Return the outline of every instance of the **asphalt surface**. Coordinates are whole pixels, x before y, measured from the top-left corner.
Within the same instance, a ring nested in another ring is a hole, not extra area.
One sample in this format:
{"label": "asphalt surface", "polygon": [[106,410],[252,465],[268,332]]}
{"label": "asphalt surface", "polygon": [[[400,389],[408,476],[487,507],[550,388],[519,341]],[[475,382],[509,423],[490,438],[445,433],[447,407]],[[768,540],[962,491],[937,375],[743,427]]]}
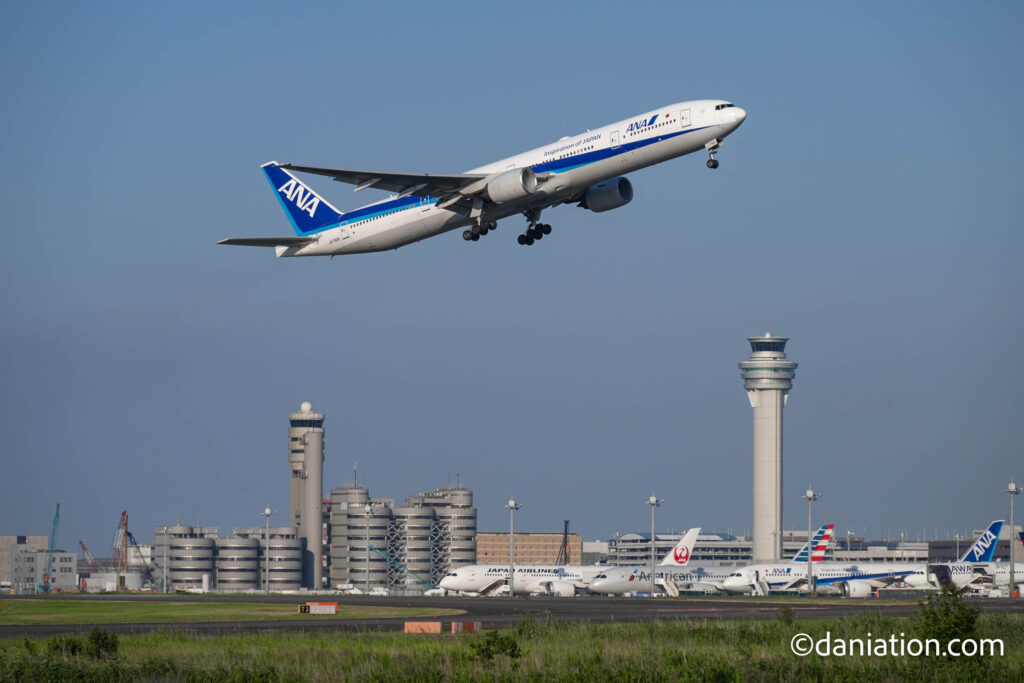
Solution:
{"label": "asphalt surface", "polygon": [[[658,598],[556,597],[504,598],[332,596],[269,596],[249,595],[225,596],[128,594],[104,596],[67,595],[53,596],[4,596],[0,599],[123,601],[249,602],[303,604],[307,601],[336,601],[340,604],[388,607],[420,607],[464,610],[464,614],[438,617],[336,618],[239,620],[233,621],[0,625],[0,639],[41,638],[67,633],[86,633],[96,626],[121,634],[164,632],[200,635],[216,635],[271,631],[402,631],[405,621],[441,621],[448,632],[447,624],[453,621],[479,621],[485,629],[507,627],[528,616],[535,620],[554,619],[573,622],[627,622],[661,620],[753,620],[778,618],[781,606],[788,605],[793,611],[794,619],[834,618],[865,614],[904,616],[917,610],[916,601],[856,600],[835,598],[775,599],[769,598],[703,597]],[[991,612],[1024,613],[1024,600],[984,599],[971,602]]]}

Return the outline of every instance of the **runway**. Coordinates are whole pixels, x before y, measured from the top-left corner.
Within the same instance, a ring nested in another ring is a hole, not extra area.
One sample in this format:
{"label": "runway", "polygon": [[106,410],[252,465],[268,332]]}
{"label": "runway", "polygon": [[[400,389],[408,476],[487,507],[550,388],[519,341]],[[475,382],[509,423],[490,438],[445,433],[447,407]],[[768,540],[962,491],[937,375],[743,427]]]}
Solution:
{"label": "runway", "polygon": [[[790,606],[795,620],[844,617],[862,614],[903,616],[916,612],[917,602],[872,599],[854,600],[833,598],[801,599],[743,598],[732,597],[628,598],[587,597],[565,598],[530,597],[504,598],[335,596],[260,596],[138,595],[100,596],[17,596],[23,598],[45,600],[131,600],[189,602],[241,602],[302,604],[308,601],[336,601],[340,604],[388,607],[419,607],[463,610],[463,615],[439,617],[336,618],[272,619],[229,621],[0,625],[0,640],[25,637],[44,638],[66,633],[86,633],[96,626],[121,634],[164,632],[200,635],[218,635],[273,631],[402,631],[405,621],[479,621],[485,629],[504,628],[527,616],[535,620],[553,619],[572,622],[597,622],[673,620],[711,621],[776,619],[782,606]],[[1024,613],[1024,600],[986,599],[971,602],[990,612]]]}

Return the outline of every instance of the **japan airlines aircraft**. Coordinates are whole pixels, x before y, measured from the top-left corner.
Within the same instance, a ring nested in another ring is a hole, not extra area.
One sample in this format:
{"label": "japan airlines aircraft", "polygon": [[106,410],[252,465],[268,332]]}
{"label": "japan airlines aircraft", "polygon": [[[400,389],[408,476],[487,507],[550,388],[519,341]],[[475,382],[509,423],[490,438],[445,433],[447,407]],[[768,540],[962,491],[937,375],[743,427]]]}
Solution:
{"label": "japan airlines aircraft", "polygon": [[[514,588],[516,594],[546,594],[560,596],[574,596],[576,592],[585,590],[594,577],[609,568],[605,565],[520,565],[516,564]],[[439,587],[446,590],[464,593],[486,594],[508,584],[509,566],[505,565],[472,565],[460,567],[447,575],[439,582]],[[695,532],[692,538],[685,537],[663,558],[662,563],[677,561],[684,556],[688,558],[692,541],[696,536]]]}
{"label": "japan airlines aircraft", "polygon": [[[350,254],[390,250],[461,227],[466,241],[476,241],[496,228],[499,220],[519,213],[525,216],[528,228],[518,236],[519,244],[530,245],[551,233],[551,225],[539,222],[542,210],[562,204],[574,203],[597,213],[621,207],[633,199],[633,187],[624,174],[703,149],[708,151],[707,167],[718,168],[716,153],[725,139],[747,118],[744,110],[725,100],[698,100],[671,104],[458,174],[401,173],[328,168],[269,162],[261,167],[296,232],[295,236],[224,239],[219,244],[274,247],[278,257]],[[394,193],[391,197],[346,213],[340,211],[290,172],[317,174],[355,186],[355,192],[372,187]]]}
{"label": "japan airlines aircraft", "polygon": [[[668,562],[669,557],[662,561],[655,572],[654,586],[667,589],[670,584],[678,590],[713,592],[719,591],[724,580],[736,570],[735,566],[706,563],[689,563],[690,552],[695,544],[700,527],[689,531],[677,548],[682,547],[686,549],[684,557],[673,557],[674,562]],[[652,591],[650,567],[632,566],[610,567],[591,581],[588,588],[591,592],[612,595]],[[821,562],[832,535],[833,525],[827,524],[819,528],[812,538],[811,543],[805,544],[794,556],[790,563],[801,563],[806,566],[808,551],[812,552],[812,562]],[[687,543],[691,533],[693,538]]]}

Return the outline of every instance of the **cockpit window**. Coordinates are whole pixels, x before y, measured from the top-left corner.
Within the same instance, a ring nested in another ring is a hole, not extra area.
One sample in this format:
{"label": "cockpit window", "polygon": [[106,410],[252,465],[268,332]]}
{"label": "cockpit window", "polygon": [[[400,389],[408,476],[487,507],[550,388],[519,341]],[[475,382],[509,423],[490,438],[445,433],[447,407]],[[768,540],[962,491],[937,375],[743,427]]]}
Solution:
{"label": "cockpit window", "polygon": [[716,111],[721,110],[727,108],[735,107],[735,105],[731,103],[728,103],[724,104],[716,105],[715,109]]}

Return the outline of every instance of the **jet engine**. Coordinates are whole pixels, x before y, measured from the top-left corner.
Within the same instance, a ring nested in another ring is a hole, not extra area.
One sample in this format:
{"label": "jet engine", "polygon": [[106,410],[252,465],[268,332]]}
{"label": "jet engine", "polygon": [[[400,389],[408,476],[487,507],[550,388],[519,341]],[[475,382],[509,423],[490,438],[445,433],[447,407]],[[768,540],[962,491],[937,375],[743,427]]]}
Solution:
{"label": "jet engine", "polygon": [[486,190],[487,197],[495,203],[499,203],[517,200],[532,194],[537,188],[537,178],[532,169],[526,167],[507,170],[500,173],[487,181]]}
{"label": "jet engine", "polygon": [[840,589],[844,597],[861,598],[872,597],[875,592],[869,582],[863,581],[855,581],[847,581],[840,584]]}
{"label": "jet engine", "polygon": [[546,590],[549,595],[560,597],[571,597],[575,595],[575,589],[572,583],[564,581],[551,581],[546,583]]}
{"label": "jet engine", "polygon": [[620,176],[589,186],[585,192],[581,206],[595,212],[602,212],[621,207],[633,200],[633,187],[627,178]]}

